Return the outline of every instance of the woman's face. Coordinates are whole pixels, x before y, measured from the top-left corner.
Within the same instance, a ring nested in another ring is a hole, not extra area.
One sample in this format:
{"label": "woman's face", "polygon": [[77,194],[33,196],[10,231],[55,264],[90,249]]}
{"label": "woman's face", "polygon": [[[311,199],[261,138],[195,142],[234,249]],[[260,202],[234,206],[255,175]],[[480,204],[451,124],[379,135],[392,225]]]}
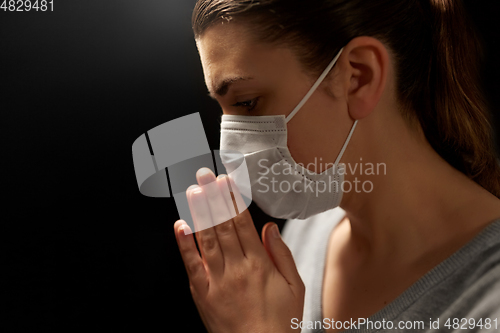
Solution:
{"label": "woman's face", "polygon": [[[208,29],[197,42],[207,87],[212,97],[218,101],[224,114],[257,116],[270,115],[288,115],[304,97],[317,79],[308,76],[295,56],[290,49],[277,47],[273,45],[255,42],[247,33],[251,28],[247,25],[232,22],[214,26]],[[318,88],[308,101],[288,123],[288,146],[295,161],[305,165],[317,162],[316,171],[313,166],[307,168],[317,172],[323,171],[321,163],[334,163],[352,123],[347,111],[346,103],[342,101],[342,91],[333,93],[332,85],[327,78]],[[330,77],[334,76],[335,66],[330,73]]]}

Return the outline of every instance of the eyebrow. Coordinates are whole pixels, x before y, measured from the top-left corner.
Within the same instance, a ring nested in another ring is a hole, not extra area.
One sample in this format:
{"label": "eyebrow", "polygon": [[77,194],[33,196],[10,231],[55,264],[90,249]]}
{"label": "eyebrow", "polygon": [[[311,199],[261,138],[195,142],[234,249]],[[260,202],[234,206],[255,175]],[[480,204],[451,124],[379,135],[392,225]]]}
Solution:
{"label": "eyebrow", "polygon": [[241,81],[251,80],[254,78],[250,77],[231,77],[225,79],[221,82],[215,85],[214,86],[214,92],[209,91],[209,96],[214,99],[216,99],[216,95],[222,96],[226,95],[229,89],[232,84]]}

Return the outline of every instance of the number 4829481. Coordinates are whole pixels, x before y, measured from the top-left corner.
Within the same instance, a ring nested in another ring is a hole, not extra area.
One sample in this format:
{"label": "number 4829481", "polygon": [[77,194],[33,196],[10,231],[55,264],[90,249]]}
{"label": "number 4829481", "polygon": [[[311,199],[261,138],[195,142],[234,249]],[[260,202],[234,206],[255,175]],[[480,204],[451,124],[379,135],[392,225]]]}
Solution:
{"label": "number 4829481", "polygon": [[15,11],[19,12],[26,11],[53,11],[53,0],[48,1],[44,0],[4,0],[1,5],[0,9],[4,11],[11,11],[11,12]]}

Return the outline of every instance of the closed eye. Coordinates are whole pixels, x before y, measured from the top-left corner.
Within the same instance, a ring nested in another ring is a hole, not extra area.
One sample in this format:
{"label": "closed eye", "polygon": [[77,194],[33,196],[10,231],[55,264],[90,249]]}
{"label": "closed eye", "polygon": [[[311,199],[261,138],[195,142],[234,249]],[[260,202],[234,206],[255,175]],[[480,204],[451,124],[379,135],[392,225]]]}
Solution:
{"label": "closed eye", "polygon": [[231,105],[235,107],[239,107],[246,108],[248,112],[254,110],[257,105],[257,103],[259,99],[259,97],[256,98],[251,100],[240,102],[239,101],[238,103]]}

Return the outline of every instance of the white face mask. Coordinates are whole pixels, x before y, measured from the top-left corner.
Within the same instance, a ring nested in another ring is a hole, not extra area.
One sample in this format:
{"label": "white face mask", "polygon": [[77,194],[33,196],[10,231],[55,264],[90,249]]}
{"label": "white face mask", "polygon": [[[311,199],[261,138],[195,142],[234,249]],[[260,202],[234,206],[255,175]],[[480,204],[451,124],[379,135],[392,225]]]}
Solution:
{"label": "white face mask", "polygon": [[275,218],[292,219],[305,219],[309,217],[336,207],[340,204],[343,195],[342,186],[344,179],[344,165],[339,163],[358,121],[355,121],[340,153],[333,166],[319,174],[310,171],[294,161],[287,146],[287,124],[305,103],[327,75],[338,59],[343,49],[341,49],[297,107],[287,117],[283,115],[269,116],[250,116],[222,115],[220,147],[222,162],[226,161],[231,164],[229,156],[225,158],[223,151],[237,151],[244,155],[250,178],[251,190],[253,201],[267,214]]}

